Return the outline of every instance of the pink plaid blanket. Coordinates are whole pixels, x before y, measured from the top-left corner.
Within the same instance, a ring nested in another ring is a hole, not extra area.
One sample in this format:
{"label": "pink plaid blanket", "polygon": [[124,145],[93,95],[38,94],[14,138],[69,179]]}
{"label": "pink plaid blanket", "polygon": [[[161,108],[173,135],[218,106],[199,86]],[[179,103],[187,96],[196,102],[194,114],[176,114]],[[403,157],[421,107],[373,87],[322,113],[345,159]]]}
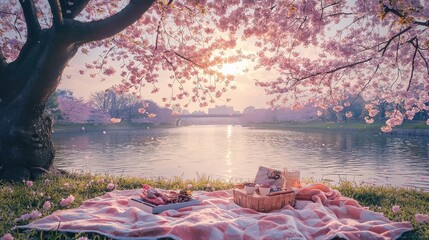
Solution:
{"label": "pink plaid blanket", "polygon": [[339,192],[331,189],[321,184],[312,184],[297,191],[297,203],[295,208],[287,206],[282,209],[266,213],[257,212],[250,209],[240,207],[233,202],[232,190],[209,192],[194,192],[194,196],[202,200],[201,204],[176,210],[169,210],[157,215],[147,213],[137,208],[128,206],[128,199],[137,196],[140,190],[117,190],[84,202],[80,208],[57,211],[46,217],[32,222],[21,228],[30,228],[42,230],[55,230],[69,232],[96,232],[117,239],[154,239],[162,237],[170,237],[174,239],[335,239],[335,237],[345,239],[396,239],[403,233],[412,229],[411,223],[405,222],[392,222],[379,213],[371,211],[359,205],[357,201],[341,196]]}

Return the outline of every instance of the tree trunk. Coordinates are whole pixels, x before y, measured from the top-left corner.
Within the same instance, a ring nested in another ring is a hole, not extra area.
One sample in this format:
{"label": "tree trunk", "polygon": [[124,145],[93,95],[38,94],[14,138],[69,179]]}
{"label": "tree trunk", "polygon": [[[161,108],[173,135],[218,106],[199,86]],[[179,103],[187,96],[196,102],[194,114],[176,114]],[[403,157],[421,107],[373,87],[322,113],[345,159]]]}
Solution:
{"label": "tree trunk", "polygon": [[[32,179],[37,177],[48,170],[52,164],[55,152],[51,138],[51,130],[52,122],[49,116],[43,116],[43,107],[40,103],[37,108],[41,110],[36,113],[24,112],[17,112],[15,109],[19,108],[16,101],[4,104],[6,111],[0,110],[4,114],[0,126],[0,159],[1,165],[0,176],[2,179],[11,180]],[[26,121],[16,121],[16,119],[22,119]]]}
{"label": "tree trunk", "polygon": [[37,42],[29,51],[25,52],[25,58],[18,60],[9,66],[0,76],[0,81],[2,85],[0,107],[0,179],[9,180],[34,179],[49,169],[52,165],[55,152],[51,138],[52,122],[49,116],[43,114],[46,103],[49,97],[55,90],[59,83],[62,72],[68,62],[75,54],[78,49],[78,45],[66,45],[51,31],[45,31],[40,34]]}

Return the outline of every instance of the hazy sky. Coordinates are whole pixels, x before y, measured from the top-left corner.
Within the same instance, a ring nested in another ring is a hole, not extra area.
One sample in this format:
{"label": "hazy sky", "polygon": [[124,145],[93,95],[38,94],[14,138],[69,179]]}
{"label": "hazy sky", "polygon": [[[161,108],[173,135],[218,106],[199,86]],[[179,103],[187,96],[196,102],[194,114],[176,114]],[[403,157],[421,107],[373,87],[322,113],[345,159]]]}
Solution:
{"label": "hazy sky", "polygon": [[[271,98],[265,94],[263,89],[255,86],[255,79],[265,80],[269,77],[276,78],[276,74],[263,71],[252,71],[253,67],[248,66],[250,63],[242,62],[243,63],[230,66],[223,70],[236,76],[236,82],[237,90],[230,90],[222,97],[223,101],[217,98],[215,103],[208,106],[213,107],[216,105],[226,105],[233,106],[235,110],[241,111],[248,106],[253,106],[257,108],[270,108],[266,102]],[[101,81],[101,77],[91,78],[86,74],[84,75],[79,74],[79,69],[85,69],[84,62],[91,62],[93,58],[97,54],[95,50],[90,50],[89,56],[83,54],[79,52],[70,62],[70,66],[65,69],[62,80],[58,89],[67,89],[73,91],[75,97],[82,97],[86,100],[91,99],[91,94],[97,91],[103,91],[111,87],[116,84],[120,83],[120,78],[118,75],[110,77],[106,77],[106,81]],[[166,74],[165,78],[161,76],[159,79],[159,86],[161,90],[155,94],[151,94],[152,87],[148,86],[142,97],[144,99],[153,100],[162,106],[162,98],[170,96],[171,90],[167,86],[171,81]],[[201,108],[196,104],[189,104],[188,111],[202,110],[207,111],[207,108]],[[241,71],[246,68],[251,69],[246,73]],[[223,100],[230,97],[231,101],[228,103]],[[183,106],[187,101],[181,101]]]}

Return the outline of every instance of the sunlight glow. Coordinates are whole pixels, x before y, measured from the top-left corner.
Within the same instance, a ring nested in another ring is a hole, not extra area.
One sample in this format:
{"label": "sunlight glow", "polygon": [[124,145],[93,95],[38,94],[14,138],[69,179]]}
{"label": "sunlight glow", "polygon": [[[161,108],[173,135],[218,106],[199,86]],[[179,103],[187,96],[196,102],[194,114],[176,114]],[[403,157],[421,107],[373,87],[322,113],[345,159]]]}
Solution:
{"label": "sunlight glow", "polygon": [[228,63],[223,65],[219,70],[222,74],[229,75],[237,75],[243,73],[246,67],[245,66],[242,62],[236,62],[234,63]]}

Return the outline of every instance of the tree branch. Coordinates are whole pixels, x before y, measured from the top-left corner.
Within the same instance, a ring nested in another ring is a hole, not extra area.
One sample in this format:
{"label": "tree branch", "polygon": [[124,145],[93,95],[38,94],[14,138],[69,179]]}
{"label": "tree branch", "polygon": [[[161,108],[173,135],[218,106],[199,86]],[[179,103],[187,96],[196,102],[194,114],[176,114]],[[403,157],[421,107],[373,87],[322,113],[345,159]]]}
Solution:
{"label": "tree branch", "polygon": [[147,11],[154,1],[155,0],[130,0],[127,6],[117,13],[107,18],[100,20],[86,23],[78,21],[73,21],[71,25],[71,30],[74,35],[72,41],[75,42],[86,42],[95,41],[107,38],[113,36],[132,24],[138,20],[141,16],[141,15]]}
{"label": "tree branch", "polygon": [[[386,14],[390,12],[397,16],[401,18],[403,18],[406,16],[399,11],[395,9],[391,8],[386,5],[383,5],[383,9],[385,13]],[[413,21],[414,24],[424,26],[429,27],[429,20],[425,20],[427,21]]]}
{"label": "tree branch", "polygon": [[91,0],[60,0],[60,4],[62,12],[63,18],[66,19],[73,19],[83,11],[83,10],[89,2]]}
{"label": "tree branch", "polygon": [[379,50],[380,53],[382,50],[382,56],[383,56],[387,49],[390,44],[393,40],[401,35],[411,29],[410,25],[409,27],[406,28],[393,36],[389,39],[384,47]]}
{"label": "tree branch", "polygon": [[175,51],[174,50],[174,54],[179,57],[191,63],[200,68],[204,68],[202,66],[196,63],[192,60],[180,54]]}
{"label": "tree branch", "polygon": [[347,68],[350,68],[363,63],[370,61],[372,58],[372,57],[370,58],[356,62],[346,65],[335,68],[324,72],[317,72],[313,74],[308,75],[304,77],[296,79],[297,82],[300,81],[323,74],[328,74],[333,73],[340,70]]}
{"label": "tree branch", "polygon": [[410,42],[415,48],[415,49],[412,60],[412,66],[411,70],[410,77],[408,84],[407,90],[408,92],[411,86],[412,81],[414,73],[415,65],[415,59],[417,54],[418,48],[419,47],[418,44],[418,40],[419,39],[415,38],[415,43],[416,41],[415,45],[412,39]]}
{"label": "tree branch", "polygon": [[19,2],[22,8],[27,28],[27,41],[31,41],[40,33],[41,29],[40,25],[37,18],[37,13],[33,0],[19,0]]}
{"label": "tree branch", "polygon": [[53,16],[53,25],[54,27],[58,27],[62,25],[63,25],[63,19],[61,7],[59,1],[60,0],[48,0],[51,10],[51,12]]}

